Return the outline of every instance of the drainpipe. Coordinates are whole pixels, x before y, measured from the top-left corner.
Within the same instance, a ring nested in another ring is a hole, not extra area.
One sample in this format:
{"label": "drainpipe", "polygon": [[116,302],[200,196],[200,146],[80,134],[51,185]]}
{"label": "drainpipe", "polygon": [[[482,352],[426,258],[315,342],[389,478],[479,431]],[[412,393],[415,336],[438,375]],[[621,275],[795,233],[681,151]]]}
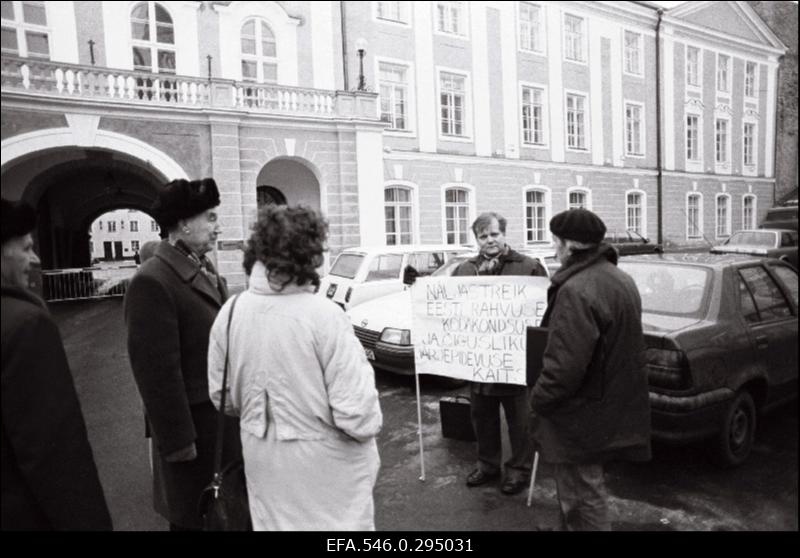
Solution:
{"label": "drainpipe", "polygon": [[778,187],[777,183],[778,173],[778,155],[779,131],[778,127],[779,123],[780,101],[780,88],[781,65],[785,55],[778,56],[778,64],[776,69],[775,94],[775,111],[773,129],[774,129],[773,150],[773,198],[772,207],[778,204]]}
{"label": "drainpipe", "polygon": [[346,20],[346,8],[345,1],[341,0],[340,3],[341,31],[342,43],[343,67],[344,77],[344,90],[349,92],[349,81],[348,58],[347,43]]}
{"label": "drainpipe", "polygon": [[660,32],[664,10],[660,8],[657,10],[658,16],[658,20],[656,28],[656,126],[656,139],[657,143],[656,150],[657,162],[656,160],[657,170],[657,242],[663,246],[663,181],[662,158],[662,142],[661,123],[662,119],[661,104],[661,51]]}

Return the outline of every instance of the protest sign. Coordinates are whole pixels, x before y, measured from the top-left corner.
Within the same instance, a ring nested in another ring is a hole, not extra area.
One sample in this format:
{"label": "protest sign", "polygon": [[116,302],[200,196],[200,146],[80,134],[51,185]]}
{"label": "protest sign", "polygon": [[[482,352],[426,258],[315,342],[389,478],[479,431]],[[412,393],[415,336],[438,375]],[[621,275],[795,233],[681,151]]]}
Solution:
{"label": "protest sign", "polygon": [[526,384],[526,326],[540,326],[547,304],[546,292],[550,283],[548,278],[527,276],[473,276],[469,277],[432,277],[418,280],[412,288],[412,341],[415,352],[415,365],[417,374],[432,374],[479,382]]}

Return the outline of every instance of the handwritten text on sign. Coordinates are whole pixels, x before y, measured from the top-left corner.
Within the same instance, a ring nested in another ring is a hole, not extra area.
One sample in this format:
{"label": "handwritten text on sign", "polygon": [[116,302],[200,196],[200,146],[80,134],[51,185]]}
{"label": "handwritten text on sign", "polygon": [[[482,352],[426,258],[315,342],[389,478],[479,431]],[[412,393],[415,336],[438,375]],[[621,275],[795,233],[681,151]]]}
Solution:
{"label": "handwritten text on sign", "polygon": [[439,375],[479,382],[526,384],[526,361],[525,356],[526,326],[539,326],[547,305],[546,291],[550,280],[543,277],[504,276],[480,276],[476,277],[448,277],[419,279],[411,290],[413,307],[412,340],[415,350],[415,364],[417,373]]}

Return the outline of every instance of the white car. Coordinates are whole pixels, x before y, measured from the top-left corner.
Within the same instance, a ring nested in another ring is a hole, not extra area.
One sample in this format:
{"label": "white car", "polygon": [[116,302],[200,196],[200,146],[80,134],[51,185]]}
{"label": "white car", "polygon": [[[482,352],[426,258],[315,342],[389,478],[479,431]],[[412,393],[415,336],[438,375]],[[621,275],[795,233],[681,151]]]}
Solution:
{"label": "white car", "polygon": [[[347,311],[356,334],[365,350],[368,359],[375,367],[403,375],[411,375],[415,374],[414,348],[411,342],[412,306],[410,290],[405,290],[361,304]],[[451,276],[459,264],[471,257],[475,256],[475,252],[453,256],[446,264],[433,272],[430,276]],[[528,255],[545,267],[549,278],[550,274],[543,255]]]}
{"label": "white car", "polygon": [[407,266],[411,266],[418,276],[428,276],[456,255],[471,252],[474,248],[449,245],[401,245],[397,246],[363,247],[347,248],[340,253],[334,262],[328,275],[322,278],[318,293],[331,299],[346,310],[370,300],[404,290],[403,275]]}

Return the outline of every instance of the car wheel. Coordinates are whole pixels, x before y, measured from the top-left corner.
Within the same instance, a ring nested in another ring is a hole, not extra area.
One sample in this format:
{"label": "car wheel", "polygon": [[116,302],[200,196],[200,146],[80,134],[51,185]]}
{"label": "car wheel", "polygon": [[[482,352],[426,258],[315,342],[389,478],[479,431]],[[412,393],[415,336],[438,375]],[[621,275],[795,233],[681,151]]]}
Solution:
{"label": "car wheel", "polygon": [[453,378],[441,376],[434,376],[434,384],[439,387],[450,390],[460,388],[468,384],[468,382],[464,380]]}
{"label": "car wheel", "polygon": [[727,468],[738,466],[746,460],[752,448],[756,427],[756,410],[752,397],[747,391],[740,391],[734,398],[727,408],[721,430],[718,435],[714,455],[714,460],[719,466]]}

